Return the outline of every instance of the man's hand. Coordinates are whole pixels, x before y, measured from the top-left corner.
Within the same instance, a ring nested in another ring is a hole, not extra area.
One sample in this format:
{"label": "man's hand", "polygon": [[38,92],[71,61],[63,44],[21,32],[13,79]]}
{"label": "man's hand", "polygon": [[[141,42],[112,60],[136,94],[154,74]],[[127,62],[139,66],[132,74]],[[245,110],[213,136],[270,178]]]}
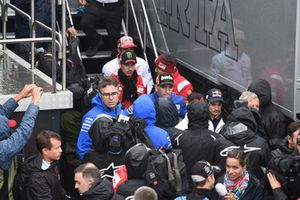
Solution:
{"label": "man's hand", "polygon": [[86,0],[79,0],[79,4],[83,6],[86,5]]}
{"label": "man's hand", "polygon": [[67,31],[72,37],[76,37],[77,33],[77,30],[73,27],[71,27],[67,29]]}
{"label": "man's hand", "polygon": [[280,183],[276,178],[270,171],[268,174],[267,172],[267,177],[270,183],[272,189],[281,188],[281,184]]}
{"label": "man's hand", "polygon": [[38,104],[42,95],[43,91],[44,90],[40,87],[35,87],[32,91],[32,103],[34,104]]}
{"label": "man's hand", "polygon": [[26,98],[32,95],[32,92],[33,88],[38,87],[34,84],[26,84],[22,90],[14,97],[14,100],[17,102],[19,102],[21,99]]}
{"label": "man's hand", "polygon": [[237,198],[233,195],[229,193],[224,196],[224,200],[237,200]]}

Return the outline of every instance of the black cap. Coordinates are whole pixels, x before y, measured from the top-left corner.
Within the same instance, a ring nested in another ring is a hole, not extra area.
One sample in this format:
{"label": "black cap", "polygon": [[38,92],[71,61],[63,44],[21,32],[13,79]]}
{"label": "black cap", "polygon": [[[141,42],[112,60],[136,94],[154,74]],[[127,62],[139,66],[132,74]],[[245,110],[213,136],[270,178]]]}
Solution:
{"label": "black cap", "polygon": [[189,103],[196,101],[200,101],[204,102],[204,95],[200,93],[194,92],[192,94],[188,95],[187,99]]}
{"label": "black cap", "polygon": [[162,73],[159,75],[158,76],[156,80],[156,84],[159,86],[166,85],[174,85],[174,78],[171,74],[167,73]]}
{"label": "black cap", "polygon": [[207,99],[209,103],[220,101],[220,102],[224,103],[224,101],[222,93],[219,89],[215,88],[214,88],[210,90],[209,90],[206,96],[206,100]]}
{"label": "black cap", "polygon": [[121,64],[127,65],[129,63],[135,63],[137,62],[136,58],[136,54],[134,52],[130,51],[126,50],[128,51],[124,51],[121,56],[120,60]]}
{"label": "black cap", "polygon": [[201,182],[207,179],[208,176],[214,173],[216,173],[220,172],[220,168],[217,166],[212,165],[208,162],[203,160],[204,161],[199,161],[195,163],[191,169],[191,177],[194,183],[195,182]]}

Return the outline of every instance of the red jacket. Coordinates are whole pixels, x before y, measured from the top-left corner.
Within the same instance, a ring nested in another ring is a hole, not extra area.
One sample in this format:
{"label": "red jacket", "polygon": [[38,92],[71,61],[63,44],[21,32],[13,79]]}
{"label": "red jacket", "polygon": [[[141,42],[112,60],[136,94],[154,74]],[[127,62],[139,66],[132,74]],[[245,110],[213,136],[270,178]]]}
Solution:
{"label": "red jacket", "polygon": [[193,87],[191,83],[184,77],[179,74],[178,70],[175,70],[177,71],[173,74],[174,78],[174,86],[173,91],[176,95],[180,95],[183,96],[185,101],[187,101],[187,96],[191,94],[193,91]]}
{"label": "red jacket", "polygon": [[[124,104],[126,108],[128,108],[134,103],[128,100],[122,101],[123,94],[123,90],[124,86],[120,81],[118,77],[118,70],[111,75],[111,76],[117,80],[120,86],[120,91],[119,100],[123,106]],[[138,96],[141,96],[143,94],[147,94],[147,88],[145,80],[141,77],[143,76],[138,75],[136,86],[137,90]]]}

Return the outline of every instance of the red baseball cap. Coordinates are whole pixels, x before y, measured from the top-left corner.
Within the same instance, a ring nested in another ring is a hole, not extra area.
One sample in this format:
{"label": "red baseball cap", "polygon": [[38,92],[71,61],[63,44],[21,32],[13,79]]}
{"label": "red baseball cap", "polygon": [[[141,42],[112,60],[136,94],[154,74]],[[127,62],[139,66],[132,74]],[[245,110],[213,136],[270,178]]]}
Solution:
{"label": "red baseball cap", "polygon": [[163,54],[159,56],[158,56],[154,62],[155,62],[155,64],[156,68],[164,72],[171,73],[171,74],[175,72],[176,70],[176,59],[173,55],[169,54]]}

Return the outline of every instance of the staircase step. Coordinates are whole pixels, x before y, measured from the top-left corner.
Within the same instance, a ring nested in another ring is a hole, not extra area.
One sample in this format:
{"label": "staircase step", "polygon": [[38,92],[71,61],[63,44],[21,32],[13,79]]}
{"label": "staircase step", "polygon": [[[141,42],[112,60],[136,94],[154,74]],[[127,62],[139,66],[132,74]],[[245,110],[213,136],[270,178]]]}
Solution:
{"label": "staircase step", "polygon": [[[7,32],[6,38],[9,39],[15,39],[15,33],[13,32]],[[3,35],[4,34],[0,33],[0,38],[3,39]]]}
{"label": "staircase step", "polygon": [[81,52],[81,55],[82,59],[91,59],[106,58],[110,58],[111,56],[111,51],[97,51],[97,53],[92,57],[88,57],[86,56],[86,52]]}
{"label": "staircase step", "polygon": [[[99,29],[95,30],[98,31],[96,32],[102,36],[107,36],[108,34],[107,30],[105,29]],[[77,30],[77,35],[78,37],[82,37],[86,36],[84,32],[81,30]]]}

